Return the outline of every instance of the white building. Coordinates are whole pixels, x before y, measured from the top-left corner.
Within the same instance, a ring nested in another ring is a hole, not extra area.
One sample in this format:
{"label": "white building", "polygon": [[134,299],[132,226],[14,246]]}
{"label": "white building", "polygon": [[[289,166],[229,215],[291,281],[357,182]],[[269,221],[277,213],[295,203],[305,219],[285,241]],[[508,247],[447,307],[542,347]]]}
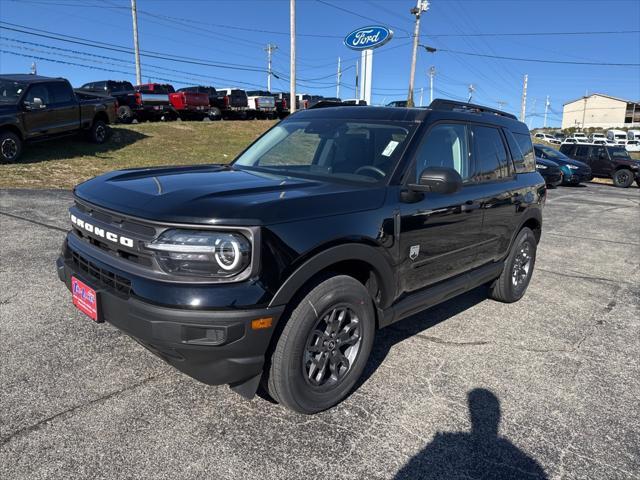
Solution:
{"label": "white building", "polygon": [[611,96],[602,94],[595,93],[590,95],[565,103],[563,107],[562,126],[563,129],[574,127],[584,129],[593,127],[603,129],[618,127],[636,127],[640,126],[640,103]]}

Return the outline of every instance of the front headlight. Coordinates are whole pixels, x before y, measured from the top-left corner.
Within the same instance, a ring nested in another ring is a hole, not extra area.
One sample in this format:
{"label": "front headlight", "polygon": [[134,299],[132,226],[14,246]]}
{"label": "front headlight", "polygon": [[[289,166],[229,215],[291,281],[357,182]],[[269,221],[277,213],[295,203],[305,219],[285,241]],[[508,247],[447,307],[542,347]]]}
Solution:
{"label": "front headlight", "polygon": [[536,164],[536,168],[538,169],[542,169],[543,170],[548,168],[547,166],[540,164]]}
{"label": "front headlight", "polygon": [[569,165],[567,165],[569,169],[573,170],[577,170],[579,167],[575,165],[567,164]]}
{"label": "front headlight", "polygon": [[233,277],[246,270],[251,262],[251,244],[243,234],[232,232],[187,230],[188,229],[172,229],[164,232],[156,239],[145,246],[154,251],[159,264],[166,272],[178,275],[207,277],[223,279]]}

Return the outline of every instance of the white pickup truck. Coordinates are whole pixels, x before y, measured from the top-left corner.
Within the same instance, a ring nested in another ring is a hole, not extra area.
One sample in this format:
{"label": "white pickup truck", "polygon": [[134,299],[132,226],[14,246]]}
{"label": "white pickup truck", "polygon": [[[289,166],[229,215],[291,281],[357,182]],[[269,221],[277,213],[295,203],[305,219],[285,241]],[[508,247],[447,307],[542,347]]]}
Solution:
{"label": "white pickup truck", "polygon": [[274,95],[267,91],[259,91],[247,91],[249,113],[249,117],[263,119],[271,119],[276,118],[277,115]]}

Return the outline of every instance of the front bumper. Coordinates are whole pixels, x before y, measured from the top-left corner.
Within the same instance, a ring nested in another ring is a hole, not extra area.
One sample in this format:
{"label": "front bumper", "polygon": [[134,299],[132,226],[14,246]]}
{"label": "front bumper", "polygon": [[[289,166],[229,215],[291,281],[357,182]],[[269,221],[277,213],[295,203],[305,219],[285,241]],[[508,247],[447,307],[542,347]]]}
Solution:
{"label": "front bumper", "polygon": [[[82,267],[66,256],[60,256],[56,263],[59,278],[70,289],[73,275],[96,290],[98,298],[98,314],[100,319],[108,322],[133,338],[152,352],[179,370],[204,383],[212,385],[229,384],[233,387],[257,379],[262,372],[266,352],[275,327],[285,307],[235,310],[201,310],[160,306],[136,298],[134,294],[123,294],[122,290],[104,283],[92,273],[92,269]],[[252,329],[252,320],[272,317],[272,327],[264,329]]]}
{"label": "front bumper", "polygon": [[573,173],[570,175],[564,175],[563,183],[568,184],[576,185],[582,183],[591,181],[593,179],[593,175],[589,173],[582,173]]}

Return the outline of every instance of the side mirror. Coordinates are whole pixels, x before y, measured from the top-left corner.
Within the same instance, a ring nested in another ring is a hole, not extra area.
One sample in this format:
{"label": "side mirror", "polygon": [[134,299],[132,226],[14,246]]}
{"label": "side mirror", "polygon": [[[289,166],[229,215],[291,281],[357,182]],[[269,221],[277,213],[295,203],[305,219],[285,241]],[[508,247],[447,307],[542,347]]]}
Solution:
{"label": "side mirror", "polygon": [[461,176],[457,171],[451,168],[441,167],[428,167],[422,171],[417,184],[412,184],[408,185],[409,189],[416,192],[428,192],[444,194],[451,194],[461,190],[463,183]]}
{"label": "side mirror", "polygon": [[32,102],[25,101],[24,104],[25,109],[27,110],[40,109],[45,107],[41,98],[35,97]]}

